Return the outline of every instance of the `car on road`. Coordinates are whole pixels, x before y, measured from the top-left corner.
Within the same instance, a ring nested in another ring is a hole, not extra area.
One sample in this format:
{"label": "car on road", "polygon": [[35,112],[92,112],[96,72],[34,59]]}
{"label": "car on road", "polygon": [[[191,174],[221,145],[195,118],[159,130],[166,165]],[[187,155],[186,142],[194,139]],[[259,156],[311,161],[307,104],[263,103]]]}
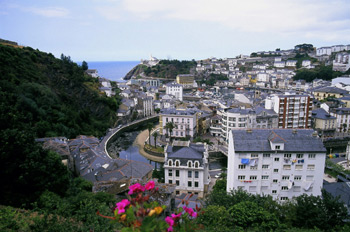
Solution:
{"label": "car on road", "polygon": [[215,178],[220,178],[221,177],[221,173],[219,173],[215,175]]}

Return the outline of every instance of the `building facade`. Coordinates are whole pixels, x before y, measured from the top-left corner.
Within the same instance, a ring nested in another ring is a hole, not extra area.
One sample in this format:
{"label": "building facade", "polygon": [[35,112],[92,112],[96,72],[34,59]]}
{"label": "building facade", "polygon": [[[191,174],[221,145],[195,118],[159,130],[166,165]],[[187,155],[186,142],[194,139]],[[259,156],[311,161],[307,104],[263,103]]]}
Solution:
{"label": "building facade", "polygon": [[166,94],[172,95],[176,97],[175,98],[181,101],[183,101],[183,86],[179,84],[173,82],[166,84]]}
{"label": "building facade", "polygon": [[[192,109],[182,109],[168,108],[170,109],[165,109],[161,110],[160,121],[160,133],[161,135],[165,135],[167,134],[172,137],[186,137],[188,136],[192,138],[198,133],[198,112]],[[173,122],[174,127],[171,132],[167,129],[166,125],[171,122],[172,124]]]}
{"label": "building facade", "polygon": [[165,149],[165,161],[164,165],[165,179],[165,183],[172,184],[176,184],[175,194],[179,195],[183,193],[188,193],[198,195],[198,197],[203,197],[207,193],[210,180],[209,172],[208,153],[208,146],[205,144],[191,144],[188,142],[180,141],[182,142],[175,142],[171,145],[167,145]]}
{"label": "building facade", "polygon": [[312,128],[316,130],[317,130],[318,133],[320,137],[324,139],[334,137],[334,134],[336,130],[337,122],[336,117],[332,116],[325,110],[321,108],[317,109],[312,111]]}
{"label": "building facade", "polygon": [[284,201],[303,194],[318,196],[321,195],[321,190],[323,183],[323,175],[325,163],[326,151],[321,140],[312,129],[305,129],[301,130],[295,129],[267,129],[253,130],[250,129],[246,130],[237,130],[230,133],[228,152],[227,192],[236,189],[242,189],[247,191],[252,194],[267,194],[272,196],[274,200]]}
{"label": "building facade", "polygon": [[267,98],[265,102],[265,109],[273,109],[278,115],[278,128],[311,128],[311,111],[313,107],[312,97],[308,95],[275,95],[270,98]]}
{"label": "building facade", "polygon": [[350,108],[333,108],[335,109],[330,109],[330,115],[336,118],[336,130],[339,132],[345,132],[349,130],[350,122]]}

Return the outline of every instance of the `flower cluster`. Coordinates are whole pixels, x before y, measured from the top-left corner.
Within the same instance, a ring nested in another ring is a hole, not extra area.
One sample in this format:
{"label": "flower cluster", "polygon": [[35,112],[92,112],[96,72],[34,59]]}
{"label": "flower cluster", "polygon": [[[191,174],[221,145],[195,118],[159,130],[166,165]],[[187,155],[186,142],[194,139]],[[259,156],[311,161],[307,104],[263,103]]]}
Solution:
{"label": "flower cluster", "polygon": [[[158,188],[155,188],[155,181],[150,181],[144,186],[139,183],[129,186],[128,199],[124,199],[117,203],[114,212],[114,217],[110,217],[101,215],[103,217],[113,219],[123,225],[122,231],[178,231],[191,231],[195,228],[191,221],[197,217],[197,213],[192,208],[188,208],[188,202],[182,202],[187,205],[177,210],[177,213],[174,213],[164,219],[163,213],[167,206],[162,206],[156,201],[151,201],[149,197],[155,197],[158,193]],[[199,210],[196,206],[196,211],[200,211]]]}

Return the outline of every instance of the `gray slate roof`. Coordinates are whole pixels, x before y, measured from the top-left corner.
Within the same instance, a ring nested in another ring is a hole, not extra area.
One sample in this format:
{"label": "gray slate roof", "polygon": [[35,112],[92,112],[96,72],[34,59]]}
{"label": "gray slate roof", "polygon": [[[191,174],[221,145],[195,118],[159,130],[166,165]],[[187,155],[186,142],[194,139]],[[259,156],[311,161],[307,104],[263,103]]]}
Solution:
{"label": "gray slate roof", "polygon": [[313,136],[314,130],[310,129],[254,129],[249,131],[245,130],[232,130],[231,133],[233,133],[234,141],[234,147],[236,152],[276,152],[271,149],[269,138],[271,139],[271,133],[273,132],[279,137],[278,142],[284,142],[284,152],[326,152],[321,139]]}
{"label": "gray slate roof", "polygon": [[312,115],[311,117],[313,118],[327,120],[332,119],[336,119],[336,117],[332,116],[323,109],[321,108],[317,109],[312,111]]}

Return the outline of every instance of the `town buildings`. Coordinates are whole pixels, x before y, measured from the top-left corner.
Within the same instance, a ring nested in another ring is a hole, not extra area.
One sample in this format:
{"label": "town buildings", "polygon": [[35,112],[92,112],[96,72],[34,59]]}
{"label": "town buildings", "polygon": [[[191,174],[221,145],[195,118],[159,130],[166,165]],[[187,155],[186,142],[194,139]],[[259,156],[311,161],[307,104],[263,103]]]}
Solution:
{"label": "town buildings", "polygon": [[176,195],[186,193],[198,195],[198,197],[203,197],[207,193],[210,181],[209,171],[208,154],[208,145],[200,143],[192,144],[189,142],[179,141],[174,143],[171,145],[167,145],[165,149],[165,161],[164,165],[165,177],[165,183],[172,184],[176,184]]}
{"label": "town buildings", "polygon": [[349,130],[350,122],[350,108],[335,108],[330,110],[330,115],[336,118],[336,127],[338,132],[344,132]]}
{"label": "town buildings", "polygon": [[242,189],[253,194],[266,194],[270,195],[275,199],[283,202],[296,196],[304,194],[317,196],[321,195],[321,190],[323,183],[323,176],[325,161],[326,151],[321,140],[313,130],[309,129],[248,129],[246,130],[232,130],[230,134],[228,152],[227,190],[228,192],[234,189]]}
{"label": "town buildings", "polygon": [[332,116],[326,111],[322,108],[318,108],[320,109],[313,110],[312,113],[312,129],[313,127],[316,131],[317,129],[318,135],[322,138],[328,138],[333,137],[337,127],[336,118],[337,117]]}

